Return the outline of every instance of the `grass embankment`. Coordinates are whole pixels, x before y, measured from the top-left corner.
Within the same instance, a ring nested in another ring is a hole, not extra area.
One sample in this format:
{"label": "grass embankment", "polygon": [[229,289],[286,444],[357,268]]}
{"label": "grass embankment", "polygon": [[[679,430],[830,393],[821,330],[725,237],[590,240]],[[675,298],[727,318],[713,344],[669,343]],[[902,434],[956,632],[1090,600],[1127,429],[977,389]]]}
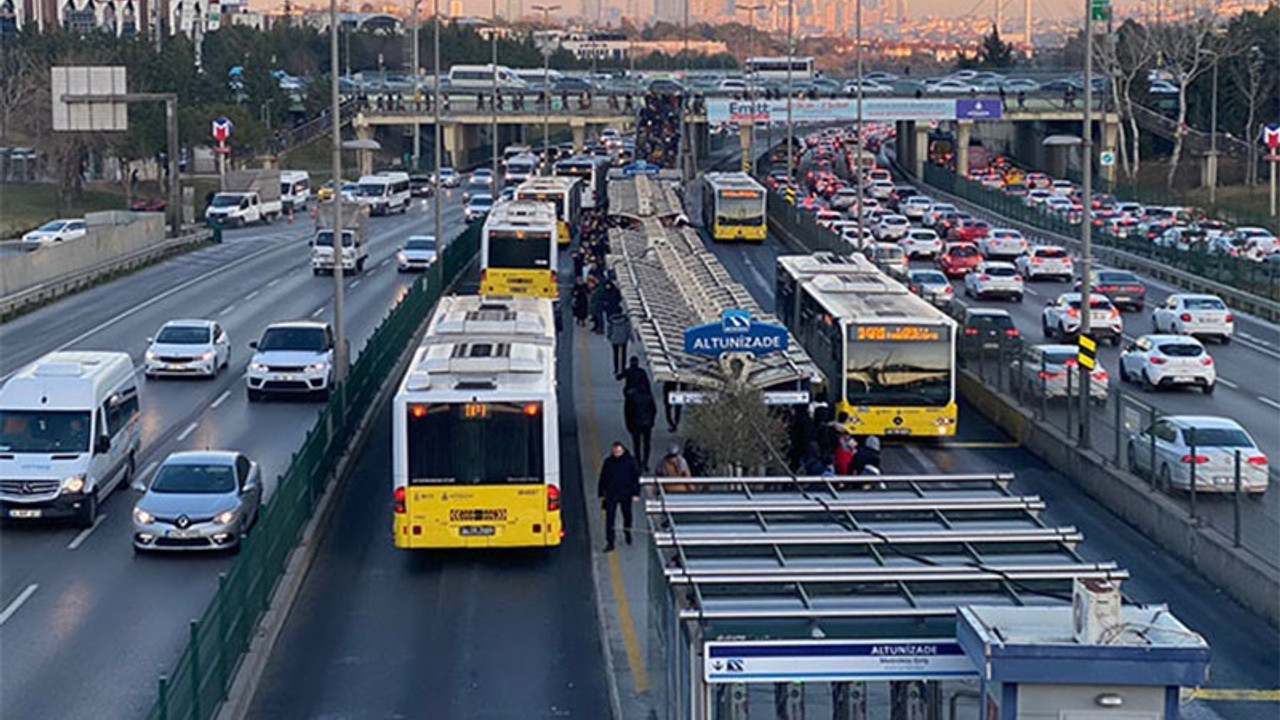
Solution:
{"label": "grass embankment", "polygon": [[57,186],[46,183],[2,183],[0,187],[0,239],[13,239],[50,220],[62,217],[82,217],[89,212],[125,209],[124,194],[118,189],[86,188],[79,199],[65,207],[59,207]]}

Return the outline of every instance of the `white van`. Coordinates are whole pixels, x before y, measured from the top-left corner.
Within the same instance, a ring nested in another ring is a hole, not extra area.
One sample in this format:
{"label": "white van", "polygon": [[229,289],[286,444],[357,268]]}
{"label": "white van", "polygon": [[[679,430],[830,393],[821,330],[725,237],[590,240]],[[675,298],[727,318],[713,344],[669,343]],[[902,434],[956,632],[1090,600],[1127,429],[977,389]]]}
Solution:
{"label": "white van", "polygon": [[284,212],[297,211],[304,211],[311,197],[310,174],[306,171],[281,170],[280,174],[281,190],[281,198]]}
{"label": "white van", "polygon": [[506,161],[503,176],[504,187],[509,187],[521,184],[535,175],[539,164],[539,158],[532,154],[516,155]]}
{"label": "white van", "polygon": [[359,203],[368,207],[370,215],[387,215],[393,212],[406,213],[410,202],[410,181],[407,173],[390,171],[361,177],[357,183],[358,187],[356,196]]}
{"label": "white van", "polygon": [[[452,65],[448,77],[448,87],[452,90],[493,90],[495,71],[492,63],[483,65]],[[496,69],[497,88],[502,89],[528,89],[527,83],[518,76],[509,67],[498,65]]]}
{"label": "white van", "polygon": [[18,371],[0,390],[0,513],[7,518],[43,519],[72,518],[80,527],[90,527],[97,520],[99,505],[116,486],[127,487],[134,476],[140,443],[140,411],[137,379],[130,355],[120,352],[84,351],[58,351],[47,355]]}
{"label": "white van", "polygon": [[517,69],[513,71],[516,76],[532,89],[545,89],[550,87],[559,81],[565,76],[558,70],[550,69],[544,70],[540,68],[538,69]]}

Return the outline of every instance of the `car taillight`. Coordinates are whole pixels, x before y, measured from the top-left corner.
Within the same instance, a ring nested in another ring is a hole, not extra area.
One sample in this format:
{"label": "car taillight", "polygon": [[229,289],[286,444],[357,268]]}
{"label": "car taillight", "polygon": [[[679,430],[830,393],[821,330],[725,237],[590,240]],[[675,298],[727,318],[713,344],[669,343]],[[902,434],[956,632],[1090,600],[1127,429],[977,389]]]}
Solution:
{"label": "car taillight", "polygon": [[1161,365],[1167,362],[1165,358],[1157,356],[1150,357],[1150,362],[1154,365]]}
{"label": "car taillight", "polygon": [[964,334],[968,336],[974,336],[978,335],[978,329],[970,327],[964,329]]}
{"label": "car taillight", "polygon": [[1075,308],[1070,308],[1066,310],[1068,317],[1079,317],[1079,310]]}
{"label": "car taillight", "polygon": [[1091,376],[1096,380],[1102,381],[1107,380],[1108,376],[1107,372],[1104,370],[1099,370],[1092,373]]}
{"label": "car taillight", "polygon": [[1067,374],[1064,372],[1056,372],[1038,371],[1037,375],[1040,379],[1044,380],[1056,378],[1065,376]]}
{"label": "car taillight", "polygon": [[395,514],[404,514],[406,511],[406,491],[404,487],[396,487],[393,493],[393,510]]}
{"label": "car taillight", "polygon": [[1043,262],[1043,258],[1039,257],[1034,257],[1031,259],[1031,263],[1036,264],[1040,264]]}
{"label": "car taillight", "polygon": [[1184,313],[1180,315],[1180,319],[1184,322],[1187,322],[1191,321],[1192,317],[1189,313]]}
{"label": "car taillight", "polygon": [[947,293],[948,294],[953,293],[953,288],[949,285],[948,285],[944,287],[943,293]]}
{"label": "car taillight", "polygon": [[1014,282],[1022,282],[1023,280],[1022,276],[1019,274],[1015,274],[1012,278]]}
{"label": "car taillight", "polygon": [[1194,463],[1195,464],[1203,464],[1208,462],[1208,457],[1203,455],[1198,455],[1192,456],[1188,454],[1181,457],[1181,462],[1188,464]]}
{"label": "car taillight", "polygon": [[1267,464],[1267,457],[1264,455],[1254,455],[1256,456],[1251,456],[1246,459],[1247,464],[1254,465],[1263,465]]}
{"label": "car taillight", "polygon": [[990,276],[986,274],[983,274],[978,277],[979,281],[984,281],[982,282],[988,281],[990,280]]}
{"label": "car taillight", "polygon": [[1234,318],[1233,314],[1228,313],[1223,319],[1227,322],[1233,322]]}
{"label": "car taillight", "polygon": [[1213,358],[1207,355],[1201,358],[1201,364],[1205,366],[1209,366],[1213,365]]}
{"label": "car taillight", "polygon": [[560,489],[556,486],[552,485],[547,487],[547,512],[558,512],[560,509]]}
{"label": "car taillight", "polygon": [[1019,337],[1019,331],[1015,328],[1006,328],[1005,331],[1005,335],[1011,338]]}
{"label": "car taillight", "polygon": [[1113,306],[1110,310],[1110,316],[1114,318],[1120,316],[1120,313],[1118,309],[1114,307]]}

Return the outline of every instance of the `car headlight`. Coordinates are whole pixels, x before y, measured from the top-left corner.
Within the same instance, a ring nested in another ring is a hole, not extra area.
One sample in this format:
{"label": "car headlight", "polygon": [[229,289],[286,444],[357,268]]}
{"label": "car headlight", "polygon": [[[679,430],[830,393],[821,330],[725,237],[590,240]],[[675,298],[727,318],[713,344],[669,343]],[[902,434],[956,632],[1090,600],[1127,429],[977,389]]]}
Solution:
{"label": "car headlight", "polygon": [[219,514],[214,517],[214,522],[221,525],[228,525],[235,521],[237,514],[237,510],[228,510]]}
{"label": "car headlight", "polygon": [[71,493],[80,493],[85,487],[85,474],[76,474],[63,479],[61,483],[61,491]]}
{"label": "car headlight", "polygon": [[133,518],[136,523],[145,525],[153,523],[155,519],[153,515],[146,511],[136,506],[133,510]]}
{"label": "car headlight", "polygon": [[265,364],[254,362],[249,365],[249,369],[256,372],[265,372],[269,369]]}
{"label": "car headlight", "polygon": [[396,256],[399,263],[403,264],[407,262],[406,256],[404,252],[398,252]]}
{"label": "car headlight", "polygon": [[151,361],[157,360],[158,354],[151,350],[147,350],[145,354],[145,359]]}
{"label": "car headlight", "polygon": [[215,359],[215,352],[211,350],[199,354],[199,359],[205,361],[211,361]]}
{"label": "car headlight", "polygon": [[319,372],[325,370],[327,367],[327,363],[322,362],[309,364],[304,368],[308,372]]}

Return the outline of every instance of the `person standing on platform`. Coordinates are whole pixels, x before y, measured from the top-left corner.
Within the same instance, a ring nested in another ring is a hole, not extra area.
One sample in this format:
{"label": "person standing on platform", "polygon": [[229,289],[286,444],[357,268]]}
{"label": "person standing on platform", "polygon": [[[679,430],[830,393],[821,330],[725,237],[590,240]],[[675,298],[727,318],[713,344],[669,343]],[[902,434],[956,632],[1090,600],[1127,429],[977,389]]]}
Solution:
{"label": "person standing on platform", "polygon": [[613,370],[615,377],[622,374],[626,366],[627,348],[631,333],[631,327],[628,315],[624,312],[617,312],[607,317],[607,336],[612,348]]}
{"label": "person standing on platform", "polygon": [[625,391],[624,408],[624,419],[627,430],[632,435],[634,452],[642,470],[647,470],[651,446],[651,438],[657,412],[656,404],[650,387],[646,385]]}
{"label": "person standing on platform", "polygon": [[633,390],[643,389],[648,390],[650,387],[650,380],[646,371],[640,367],[638,356],[631,356],[628,367],[620,373],[615,373],[615,378],[624,381],[624,395]]}
{"label": "person standing on platform", "polygon": [[628,453],[622,442],[616,440],[612,445],[610,454],[602,463],[598,480],[598,496],[605,514],[606,545],[603,552],[611,552],[615,549],[616,535],[616,514],[621,510],[626,544],[632,544],[632,503],[640,497],[640,468],[634,456]]}
{"label": "person standing on platform", "polygon": [[[683,456],[681,445],[677,442],[673,442],[669,447],[668,452],[655,470],[655,476],[669,478],[690,478],[692,474],[689,464]],[[666,483],[662,486],[669,492],[687,492],[692,489],[690,485],[682,483]]]}
{"label": "person standing on platform", "polygon": [[572,293],[572,312],[576,322],[579,327],[585,326],[586,319],[588,316],[588,291],[585,282],[580,279],[575,281]]}

